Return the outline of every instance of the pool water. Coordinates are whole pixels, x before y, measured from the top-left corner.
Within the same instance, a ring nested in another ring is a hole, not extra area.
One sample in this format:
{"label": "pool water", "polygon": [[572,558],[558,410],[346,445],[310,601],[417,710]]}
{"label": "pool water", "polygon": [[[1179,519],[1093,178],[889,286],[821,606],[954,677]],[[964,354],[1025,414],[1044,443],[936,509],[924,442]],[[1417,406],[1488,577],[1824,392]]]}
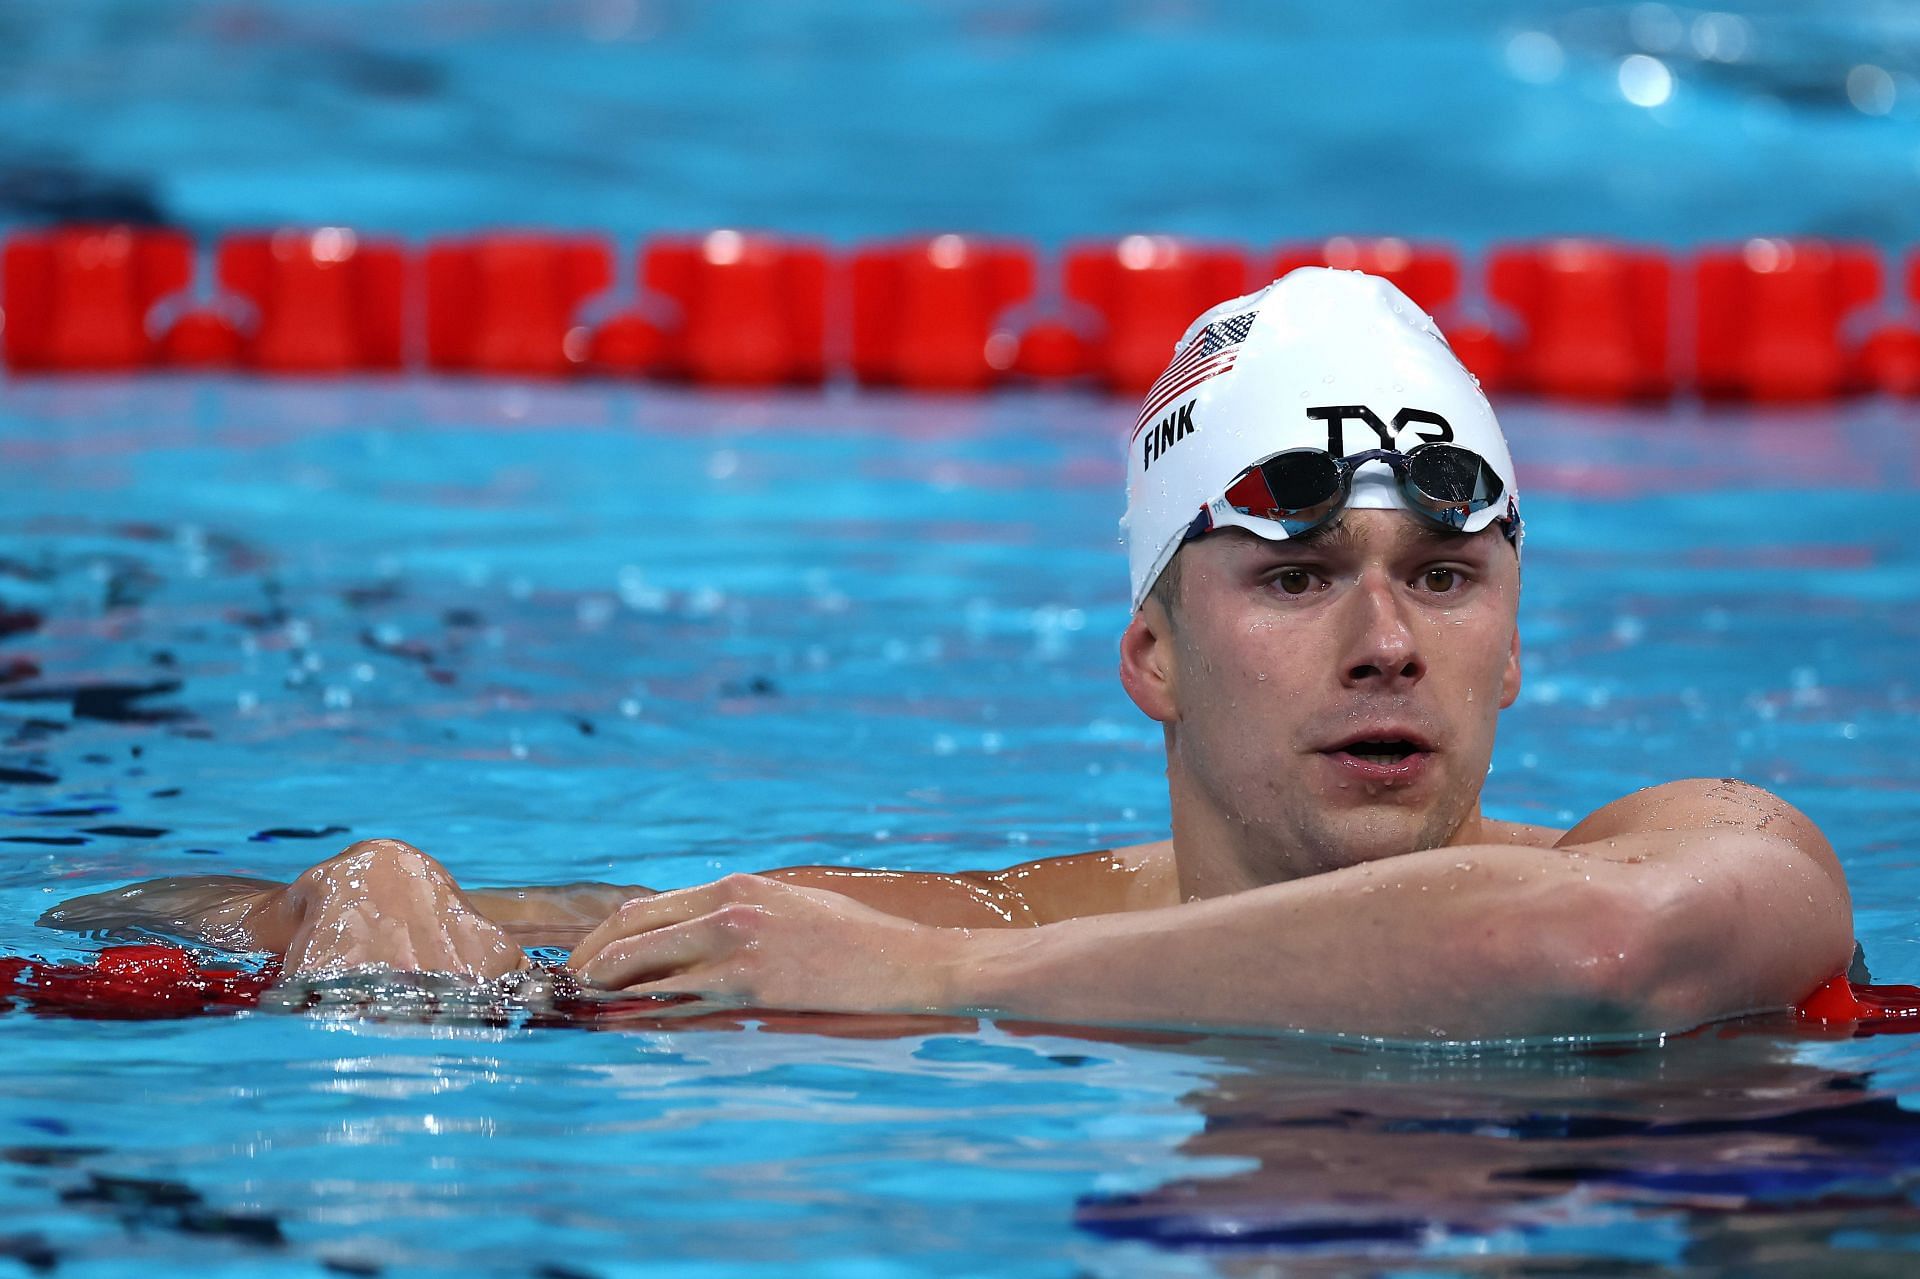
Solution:
{"label": "pool water", "polygon": [[1363,6],[1244,0],[953,0],[909,6],[794,0],[767,7],[678,0],[332,0],[73,0],[0,10],[0,222],[145,217],[208,232],[321,222],[420,237],[514,224],[636,235],[734,225],[851,240],[955,230],[1019,236],[1046,244],[1155,230],[1259,244],[1377,233],[1437,239],[1476,249],[1496,239],[1605,234],[1673,247],[1783,233],[1864,239],[1903,253],[1914,241],[1920,189],[1920,13],[1890,0],[1727,0],[1700,6],[1577,0],[1372,0]]}
{"label": "pool water", "polygon": [[[155,379],[0,383],[0,463],[14,480],[0,518],[0,952],[75,959],[99,944],[34,926],[58,899],[148,876],[215,872],[286,877],[355,838],[394,834],[425,846],[467,883],[608,879],[673,888],[729,871],[801,862],[958,870],[1159,837],[1167,823],[1158,738],[1113,677],[1126,600],[1117,437],[1127,406],[1066,393],[953,400],[832,391],[727,396],[609,386]],[[551,1027],[523,1009],[401,983],[346,985],[321,1009],[140,1023],[0,1015],[0,1273],[683,1275],[1386,1273],[1903,1268],[1913,1243],[1920,1065],[1910,1038],[1814,1038],[1775,1018],[1642,1044],[1409,1050],[1303,1037],[1117,1036],[1058,1027],[793,1018],[739,1031]],[[1505,719],[1485,802],[1494,816],[1563,823],[1636,786],[1687,774],[1737,775],[1776,789],[1818,819],[1842,853],[1875,978],[1920,981],[1918,718],[1920,438],[1899,404],[1785,412],[1504,410],[1527,500],[1526,690]]]}

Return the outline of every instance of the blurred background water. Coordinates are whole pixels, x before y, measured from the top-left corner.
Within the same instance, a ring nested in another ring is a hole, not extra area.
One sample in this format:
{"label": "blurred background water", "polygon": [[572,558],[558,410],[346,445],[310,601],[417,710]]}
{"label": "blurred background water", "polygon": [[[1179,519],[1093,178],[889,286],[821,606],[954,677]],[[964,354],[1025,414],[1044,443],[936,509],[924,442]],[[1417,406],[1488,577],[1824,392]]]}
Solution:
{"label": "blurred background water", "polygon": [[686,0],[199,0],[86,0],[0,9],[0,219],[113,213],[207,229],[327,222],[413,234],[512,224],[640,231],[744,225],[843,238],[955,229],[1023,235],[1045,243],[1147,230],[1251,240],[1373,233],[1441,237],[1472,248],[1494,238],[1582,232],[1669,243],[1792,232],[1906,243],[1920,186],[1920,8],[1893,0],[1690,5],[1387,0],[1349,5],[1270,4],[1254,0],[944,0],[912,6],[808,0],[745,6]]}

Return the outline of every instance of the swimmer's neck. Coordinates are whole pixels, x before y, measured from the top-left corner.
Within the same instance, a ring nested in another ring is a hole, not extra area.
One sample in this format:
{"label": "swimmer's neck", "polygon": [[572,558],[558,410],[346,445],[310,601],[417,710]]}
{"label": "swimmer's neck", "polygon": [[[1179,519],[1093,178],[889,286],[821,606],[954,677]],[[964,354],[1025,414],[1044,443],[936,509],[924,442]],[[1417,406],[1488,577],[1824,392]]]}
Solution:
{"label": "swimmer's neck", "polygon": [[[1177,788],[1172,796],[1173,839],[1169,842],[1181,902],[1213,898],[1323,873],[1345,863],[1327,849],[1299,847],[1207,805],[1184,801]],[[1451,847],[1488,843],[1549,845],[1561,832],[1484,819],[1477,803],[1442,846]]]}

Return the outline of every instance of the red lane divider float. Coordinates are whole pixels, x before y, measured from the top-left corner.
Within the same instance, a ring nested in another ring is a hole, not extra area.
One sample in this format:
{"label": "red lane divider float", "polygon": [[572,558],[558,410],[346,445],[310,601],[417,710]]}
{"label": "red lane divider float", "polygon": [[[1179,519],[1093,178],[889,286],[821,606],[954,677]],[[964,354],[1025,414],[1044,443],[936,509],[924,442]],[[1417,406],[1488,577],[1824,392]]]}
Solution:
{"label": "red lane divider float", "polygon": [[1882,270],[1876,253],[1867,246],[1757,238],[1737,247],[1704,251],[1696,261],[1696,383],[1705,396],[1781,402],[1821,400],[1862,389],[1857,353],[1843,337],[1844,322],[1880,298]]}
{"label": "red lane divider float", "polygon": [[466,240],[437,242],[428,248],[424,262],[426,309],[426,365],[442,372],[507,375],[558,376],[584,363],[588,352],[579,332],[578,315],[585,300],[611,286],[614,274],[614,252],[611,243],[598,237],[503,233]]}
{"label": "red lane divider float", "polygon": [[432,241],[418,252],[336,227],[227,236],[200,279],[193,242],[177,230],[73,226],[13,235],[0,255],[1,356],[15,372],[121,372],[160,368],[231,368],[285,376],[422,368],[468,375],[653,377],[735,388],[815,384],[843,372],[868,385],[935,391],[980,392],[1010,381],[1081,382],[1136,396],[1160,374],[1183,327],[1201,311],[1297,266],[1321,265],[1383,274],[1439,319],[1456,353],[1490,390],[1596,402],[1646,400],[1684,391],[1718,399],[1770,402],[1816,401],[1862,391],[1920,396],[1920,256],[1894,271],[1868,245],[1763,238],[1689,254],[1596,240],[1497,244],[1476,264],[1446,245],[1382,238],[1285,245],[1264,257],[1239,247],[1144,235],[1071,245],[1055,263],[1024,242],[949,234],[864,245],[837,256],[819,242],[728,230],[651,239],[626,266],[611,237],[522,231]]}
{"label": "red lane divider float", "polygon": [[91,964],[50,964],[22,958],[0,958],[0,1007],[14,1001],[37,1013],[70,1017],[125,1020],[176,1017],[255,1006],[278,975],[277,965],[257,971],[200,966],[190,953],[177,947],[154,944],[110,947],[100,952]]}
{"label": "red lane divider float", "polygon": [[11,369],[38,372],[125,372],[157,364],[160,348],[148,329],[149,314],[161,299],[186,288],[193,276],[194,247],[185,233],[117,227],[73,226],[11,237],[0,256],[0,312],[4,312],[4,355]]}
{"label": "red lane divider float", "polygon": [[[257,320],[239,351],[242,364],[264,372],[307,374],[400,370],[404,360],[405,256],[398,243],[367,241],[341,228],[231,236],[218,249],[218,276],[223,287],[249,304]],[[188,313],[172,332],[177,347],[182,325],[196,314]]]}
{"label": "red lane divider float", "polygon": [[828,253],[823,245],[771,236],[717,230],[704,236],[655,240],[642,253],[641,274],[646,289],[669,300],[678,314],[666,334],[664,372],[705,385],[745,387],[817,383],[826,376]]}
{"label": "red lane divider float", "polygon": [[1247,254],[1235,247],[1196,244],[1164,236],[1132,235],[1111,243],[1083,244],[1069,248],[1062,263],[1065,296],[1092,309],[1102,326],[1092,341],[1088,358],[1089,369],[1104,388],[1128,396],[1144,393],[1166,367],[1178,340],[1190,322],[1206,308],[1247,292],[1252,282]]}
{"label": "red lane divider float", "polygon": [[1673,385],[1669,353],[1669,319],[1673,305],[1671,267],[1663,253],[1586,240],[1560,240],[1545,244],[1498,248],[1488,256],[1487,293],[1518,315],[1522,329],[1509,350],[1503,383],[1512,389],[1554,398],[1608,402],[1652,398],[1669,394]]}
{"label": "red lane divider float", "polygon": [[853,254],[850,264],[852,307],[850,365],[862,384],[945,391],[981,391],[1003,380],[1015,365],[1019,341],[1004,324],[1007,311],[1030,299],[1035,289],[1036,265],[1034,251],[1018,244],[942,234],[925,240],[865,247]]}

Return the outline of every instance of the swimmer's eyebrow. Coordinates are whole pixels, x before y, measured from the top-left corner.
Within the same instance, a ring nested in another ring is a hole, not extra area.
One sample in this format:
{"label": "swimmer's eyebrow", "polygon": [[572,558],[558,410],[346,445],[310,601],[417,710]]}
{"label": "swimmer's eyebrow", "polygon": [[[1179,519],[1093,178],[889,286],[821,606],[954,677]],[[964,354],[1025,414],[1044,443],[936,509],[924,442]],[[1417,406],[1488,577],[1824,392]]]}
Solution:
{"label": "swimmer's eyebrow", "polygon": [[[1257,539],[1257,550],[1272,558],[1279,559],[1304,553],[1334,557],[1359,553],[1362,536],[1342,516],[1280,542]],[[1473,550],[1487,540],[1482,536],[1439,527],[1409,519],[1405,536],[1410,536],[1415,543],[1411,549],[1420,554],[1442,550],[1457,553]]]}
{"label": "swimmer's eyebrow", "polygon": [[1315,552],[1330,554],[1349,553],[1356,549],[1359,537],[1343,515],[1278,543],[1268,543],[1277,552],[1283,553],[1287,550]]}
{"label": "swimmer's eyebrow", "polygon": [[1431,549],[1463,550],[1487,544],[1494,540],[1482,536],[1488,530],[1483,530],[1479,533],[1470,533],[1417,522],[1413,527],[1414,536]]}

